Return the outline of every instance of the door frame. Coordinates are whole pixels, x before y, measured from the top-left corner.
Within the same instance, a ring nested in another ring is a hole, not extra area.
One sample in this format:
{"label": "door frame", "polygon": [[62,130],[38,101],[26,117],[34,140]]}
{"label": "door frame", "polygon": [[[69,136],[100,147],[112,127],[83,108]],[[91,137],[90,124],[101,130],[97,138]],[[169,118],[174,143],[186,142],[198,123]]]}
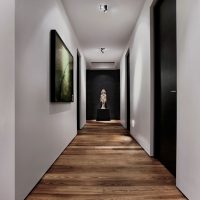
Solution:
{"label": "door frame", "polygon": [[156,157],[155,154],[155,120],[155,106],[156,108],[155,101],[155,58],[156,60],[155,55],[155,23],[154,9],[159,0],[153,0],[152,4],[150,8],[150,55],[151,59],[150,70],[150,89],[151,93],[150,100],[150,145],[150,155]]}
{"label": "door frame", "polygon": [[77,50],[77,130],[78,130],[82,129],[80,127],[80,72],[81,60],[81,56],[78,49]]}
{"label": "door frame", "polygon": [[128,49],[126,54],[125,57],[126,73],[126,92],[127,96],[126,101],[127,99],[126,103],[127,119],[127,130],[131,131],[130,130],[130,49]]}
{"label": "door frame", "polygon": [[151,22],[152,28],[151,26],[152,37],[151,35],[152,43],[152,59],[153,77],[152,75],[153,81],[153,108],[153,116],[154,122],[153,120],[153,125],[154,139],[153,137],[154,143],[153,147],[154,151],[154,156],[155,158],[159,158],[159,147],[158,143],[160,139],[159,130],[158,121],[159,121],[158,117],[158,113],[160,113],[160,101],[158,101],[158,96],[159,98],[158,92],[154,92],[160,90],[160,85],[156,83],[159,81],[158,79],[160,72],[158,69],[161,69],[156,66],[158,65],[157,60],[157,47],[156,49],[157,43],[157,35],[156,20],[155,8],[161,0],[154,0],[151,9]]}

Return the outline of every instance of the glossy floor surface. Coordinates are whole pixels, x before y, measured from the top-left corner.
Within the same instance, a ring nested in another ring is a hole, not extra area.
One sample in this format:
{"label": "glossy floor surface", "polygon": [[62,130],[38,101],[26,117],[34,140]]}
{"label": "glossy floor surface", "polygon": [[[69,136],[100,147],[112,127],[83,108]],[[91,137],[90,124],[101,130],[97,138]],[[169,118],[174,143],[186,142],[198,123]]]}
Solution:
{"label": "glossy floor surface", "polygon": [[185,199],[175,186],[175,179],[158,161],[148,156],[144,151],[128,133],[118,122],[113,122],[109,123],[89,121],[83,130],[81,130],[71,144],[66,149],[44,176],[40,182],[27,198],[27,200],[147,200],[165,199],[172,200],[179,199],[180,200]]}

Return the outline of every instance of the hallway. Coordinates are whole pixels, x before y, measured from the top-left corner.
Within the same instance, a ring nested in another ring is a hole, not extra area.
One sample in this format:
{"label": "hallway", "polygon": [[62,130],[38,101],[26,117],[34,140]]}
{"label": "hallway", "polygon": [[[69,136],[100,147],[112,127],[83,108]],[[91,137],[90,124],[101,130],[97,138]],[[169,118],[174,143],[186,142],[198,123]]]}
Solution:
{"label": "hallway", "polygon": [[28,197],[27,200],[87,200],[92,200],[96,199],[103,200],[142,200],[146,199],[150,200],[161,199],[180,199],[178,200],[185,199],[175,186],[175,179],[157,160],[150,158],[138,144],[129,135],[127,131],[116,121],[109,123],[90,121],[86,124],[84,129],[81,130],[70,145],[65,150],[45,175],[40,182]]}

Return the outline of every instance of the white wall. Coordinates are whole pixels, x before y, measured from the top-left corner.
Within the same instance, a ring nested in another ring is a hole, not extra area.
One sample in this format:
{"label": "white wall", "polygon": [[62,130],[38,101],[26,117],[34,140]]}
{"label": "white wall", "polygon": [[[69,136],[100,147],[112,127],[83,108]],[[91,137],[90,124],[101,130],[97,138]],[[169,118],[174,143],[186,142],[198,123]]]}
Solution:
{"label": "white wall", "polygon": [[153,155],[153,145],[152,143],[153,139],[153,135],[151,129],[151,81],[151,68],[150,45],[150,7],[152,3],[152,0],[147,0],[144,5],[130,41],[126,50],[121,60],[121,67],[120,65],[121,73],[121,119],[123,126],[126,126],[126,98],[126,82],[125,55],[129,47],[130,49],[130,78],[131,112],[131,134],[139,143],[146,151],[149,155]]}
{"label": "white wall", "polygon": [[200,127],[199,123],[200,117],[200,88],[199,90],[200,82],[200,13],[200,0],[194,0],[190,1],[186,0],[177,0],[177,22],[178,54],[177,56],[178,60],[178,64],[177,68],[178,72],[178,81],[177,79],[178,87],[178,103],[177,140],[177,185],[187,197],[191,200],[199,200],[200,196]]}
{"label": "white wall", "polygon": [[110,62],[112,63],[104,62],[95,62],[97,63],[93,62],[95,63],[90,63],[87,67],[87,69],[92,70],[112,70],[119,69],[119,67],[118,69],[119,65],[113,62],[114,63]]}
{"label": "white wall", "polygon": [[126,71],[126,63],[125,56],[124,54],[120,62],[120,119],[121,123],[125,129],[126,128],[127,128],[127,100],[126,102],[127,97],[127,93],[126,74],[127,76]]}
{"label": "white wall", "polygon": [[[65,104],[55,104],[49,103],[49,53],[50,29],[56,29],[64,41],[74,57],[74,80],[75,100],[76,98],[76,63],[78,43],[75,36],[60,0],[44,0],[40,1],[30,0],[16,0],[16,200],[21,200],[25,198],[42,176],[55,160],[71,141],[75,136],[77,132],[76,113],[76,102]],[[83,83],[83,89],[85,89],[85,83]],[[83,70],[86,64],[83,64]],[[83,119],[82,124],[86,121]],[[83,94],[81,98],[85,98]],[[84,112],[84,107],[81,111]],[[82,63],[85,62],[83,58]]]}
{"label": "white wall", "polygon": [[[200,80],[200,58],[199,54],[200,50],[200,41],[199,37],[200,33],[200,6],[200,0],[186,1],[188,0],[177,0],[177,83],[177,99],[178,97],[177,106],[177,187],[191,200],[198,200],[200,196],[200,159],[199,155],[200,149],[200,128],[199,124],[200,114],[200,94],[199,90]],[[152,116],[151,110],[152,106],[151,85],[152,74],[150,60],[150,54],[152,53],[150,50],[150,6],[153,1],[147,0],[138,21],[132,37],[129,44],[131,55],[131,116],[132,124],[131,133],[146,151],[151,155],[153,152],[153,145],[152,122],[150,116]],[[125,90],[126,86],[125,81],[125,52],[121,62],[121,117],[123,125],[125,126],[126,120],[126,116],[125,99],[126,95]]]}
{"label": "white wall", "polygon": [[[177,92],[177,164],[177,187],[191,200],[198,200],[200,196],[200,158],[199,154],[200,150],[200,128],[199,124],[200,114],[200,94],[199,90],[200,80],[200,53],[200,41],[199,37],[200,33],[200,0],[195,0],[191,1],[185,0],[177,0]],[[150,62],[150,33],[150,12],[149,8],[153,0],[147,0],[138,21],[129,45],[131,54],[131,110],[131,119],[135,126],[131,128],[131,133],[146,151],[151,155],[153,152],[153,148],[152,119],[149,117],[152,116],[151,110],[152,106],[152,96],[150,95],[152,74]],[[126,98],[125,90],[126,86],[125,81],[125,53],[121,61],[121,117],[123,125],[125,126],[126,119],[125,96]]]}
{"label": "white wall", "polygon": [[84,57],[82,55],[81,58],[81,65],[80,69],[81,67],[80,74],[80,128],[83,128],[86,123],[86,62]]}
{"label": "white wall", "polygon": [[0,199],[7,200],[14,200],[15,191],[14,178],[15,161],[14,157],[15,143],[15,124],[14,120],[15,114],[15,96],[14,98],[15,90],[14,86],[15,76],[15,64],[14,66],[15,58],[14,36],[15,28],[14,18],[15,16],[15,0],[8,0],[6,1],[0,1],[0,11],[1,15],[0,20],[0,73],[0,164]]}

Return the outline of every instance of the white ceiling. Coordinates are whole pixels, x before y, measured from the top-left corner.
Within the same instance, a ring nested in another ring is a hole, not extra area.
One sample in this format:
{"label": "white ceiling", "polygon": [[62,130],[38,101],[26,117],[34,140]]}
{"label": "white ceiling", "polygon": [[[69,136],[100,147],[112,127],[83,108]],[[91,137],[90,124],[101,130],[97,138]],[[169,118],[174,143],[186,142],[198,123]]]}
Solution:
{"label": "white ceiling", "polygon": [[[117,63],[120,59],[125,48],[129,40],[137,19],[142,8],[144,4],[145,0],[62,0],[66,11],[69,18],[77,36],[86,59],[88,63],[95,62],[115,62]],[[108,12],[104,13],[99,11],[99,5],[105,2],[108,6]],[[100,51],[101,46],[107,49],[103,55]]]}

